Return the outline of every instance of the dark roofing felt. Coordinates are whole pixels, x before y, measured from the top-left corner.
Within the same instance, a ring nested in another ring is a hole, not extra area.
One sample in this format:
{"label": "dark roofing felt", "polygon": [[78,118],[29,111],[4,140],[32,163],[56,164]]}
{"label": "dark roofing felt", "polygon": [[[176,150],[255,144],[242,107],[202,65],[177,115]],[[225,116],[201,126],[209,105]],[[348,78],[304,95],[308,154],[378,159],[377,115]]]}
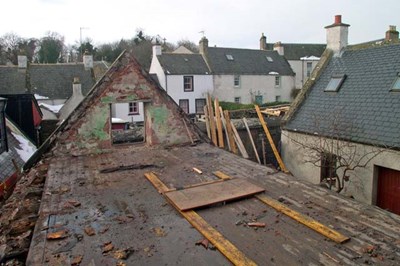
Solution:
{"label": "dark roofing felt", "polygon": [[27,93],[26,84],[26,77],[25,70],[21,70],[16,66],[0,66],[0,94],[16,94]]}
{"label": "dark roofing felt", "polygon": [[159,56],[158,55],[158,59],[165,72],[168,74],[198,74],[200,75],[209,74],[209,70],[201,54],[163,54]]}
{"label": "dark roofing felt", "polygon": [[51,99],[66,99],[72,96],[72,84],[74,77],[79,77],[82,87],[82,94],[85,96],[95,83],[91,70],[85,70],[83,63],[77,64],[47,64],[49,65],[41,64],[33,64],[29,66],[30,78],[32,93],[33,93],[48,97]]}
{"label": "dark roofing felt", "polygon": [[[300,58],[305,57],[313,56],[320,57],[324,51],[326,47],[326,44],[311,44],[291,43],[282,43],[282,44],[284,48],[284,55],[287,60],[300,60]],[[267,49],[272,50],[273,50],[273,44],[267,44]]]}
{"label": "dark roofing felt", "polygon": [[[281,75],[294,75],[294,74],[288,62],[275,51],[256,50],[248,49],[224,48],[209,47],[207,59],[213,74],[232,74],[265,75],[275,71]],[[228,60],[226,55],[230,55],[233,56],[233,60]],[[269,62],[266,57],[268,56],[272,58],[274,62]]]}
{"label": "dark roofing felt", "polygon": [[[344,51],[341,57],[332,57],[326,68],[310,91],[307,97],[286,126],[287,129],[314,134],[315,133],[331,136],[336,135],[340,138],[357,142],[400,148],[400,91],[391,91],[391,87],[400,71],[400,44],[391,44],[359,49],[348,49]],[[332,76],[336,74],[343,74],[347,76],[338,92],[323,92]]]}

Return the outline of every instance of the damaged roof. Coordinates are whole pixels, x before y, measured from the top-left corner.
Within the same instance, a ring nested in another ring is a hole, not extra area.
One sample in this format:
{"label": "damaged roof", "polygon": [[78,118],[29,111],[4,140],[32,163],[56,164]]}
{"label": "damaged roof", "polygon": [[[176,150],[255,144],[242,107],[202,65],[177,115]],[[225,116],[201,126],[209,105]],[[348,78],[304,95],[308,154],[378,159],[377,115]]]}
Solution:
{"label": "damaged roof", "polygon": [[[393,86],[400,74],[400,47],[398,43],[391,44],[354,46],[347,47],[339,56],[334,56],[330,59],[313,86],[308,90],[307,95],[286,125],[286,129],[301,132],[326,136],[336,136],[340,133],[340,138],[351,141],[394,148],[400,148],[400,98],[399,90],[393,90]],[[343,82],[337,91],[326,91],[328,84],[332,78],[339,76],[344,76]]]}

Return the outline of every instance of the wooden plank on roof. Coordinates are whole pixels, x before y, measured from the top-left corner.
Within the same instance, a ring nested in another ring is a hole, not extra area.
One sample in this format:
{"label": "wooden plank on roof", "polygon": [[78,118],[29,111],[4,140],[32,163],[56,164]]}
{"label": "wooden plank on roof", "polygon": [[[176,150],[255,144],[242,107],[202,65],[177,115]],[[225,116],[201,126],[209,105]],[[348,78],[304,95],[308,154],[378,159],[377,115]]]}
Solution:
{"label": "wooden plank on roof", "polygon": [[206,103],[207,101],[208,114],[210,127],[211,135],[211,139],[214,145],[217,146],[218,144],[215,122],[214,117],[214,113],[212,105],[212,102],[210,94],[207,94]]}
{"label": "wooden plank on roof", "polygon": [[213,204],[245,197],[265,191],[265,189],[253,184],[246,180],[242,179],[231,179],[224,182],[215,183],[174,191],[166,192],[165,195],[179,210],[183,211],[208,206]]}
{"label": "wooden plank on roof", "polygon": [[228,135],[228,141],[230,144],[231,151],[235,154],[238,154],[238,149],[237,149],[234,137],[232,128],[231,123],[229,112],[228,110],[224,110],[224,115],[226,123],[226,127]]}
{"label": "wooden plank on roof", "polygon": [[216,120],[216,124],[218,136],[218,145],[220,148],[224,148],[224,144],[223,131],[221,117],[219,105],[219,102],[217,98],[215,98],[214,101],[215,116]]}
{"label": "wooden plank on roof", "polygon": [[[242,252],[238,249],[228,240],[220,233],[214,228],[210,225],[200,216],[196,212],[192,210],[186,211],[184,212],[177,209],[183,217],[220,251],[233,265],[253,266],[258,265],[249,258]],[[145,176],[155,187],[162,194],[168,191],[170,189],[152,172],[150,173],[146,173]]]}

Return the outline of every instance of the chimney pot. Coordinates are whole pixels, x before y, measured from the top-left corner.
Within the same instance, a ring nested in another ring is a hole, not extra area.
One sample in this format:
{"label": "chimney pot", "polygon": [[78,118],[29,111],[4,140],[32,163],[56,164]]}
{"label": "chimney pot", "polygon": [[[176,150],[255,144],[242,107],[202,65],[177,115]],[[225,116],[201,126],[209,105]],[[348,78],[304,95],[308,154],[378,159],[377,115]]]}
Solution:
{"label": "chimney pot", "polygon": [[342,23],[341,19],[341,15],[335,15],[335,24],[341,24]]}

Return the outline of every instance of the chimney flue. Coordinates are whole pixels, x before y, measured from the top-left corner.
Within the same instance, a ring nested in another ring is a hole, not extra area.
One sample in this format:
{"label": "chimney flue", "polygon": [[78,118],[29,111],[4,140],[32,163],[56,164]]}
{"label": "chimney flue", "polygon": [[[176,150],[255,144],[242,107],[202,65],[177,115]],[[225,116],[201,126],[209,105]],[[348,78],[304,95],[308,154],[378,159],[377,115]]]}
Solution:
{"label": "chimney flue", "polygon": [[265,35],[264,34],[263,32],[262,35],[260,39],[260,50],[267,50],[267,39]]}
{"label": "chimney flue", "polygon": [[396,29],[396,26],[392,25],[390,25],[388,31],[386,31],[385,38],[386,41],[398,41],[399,39],[399,33]]}
{"label": "chimney flue", "polygon": [[335,15],[335,24],[341,24],[342,23],[341,19],[341,15]]}

